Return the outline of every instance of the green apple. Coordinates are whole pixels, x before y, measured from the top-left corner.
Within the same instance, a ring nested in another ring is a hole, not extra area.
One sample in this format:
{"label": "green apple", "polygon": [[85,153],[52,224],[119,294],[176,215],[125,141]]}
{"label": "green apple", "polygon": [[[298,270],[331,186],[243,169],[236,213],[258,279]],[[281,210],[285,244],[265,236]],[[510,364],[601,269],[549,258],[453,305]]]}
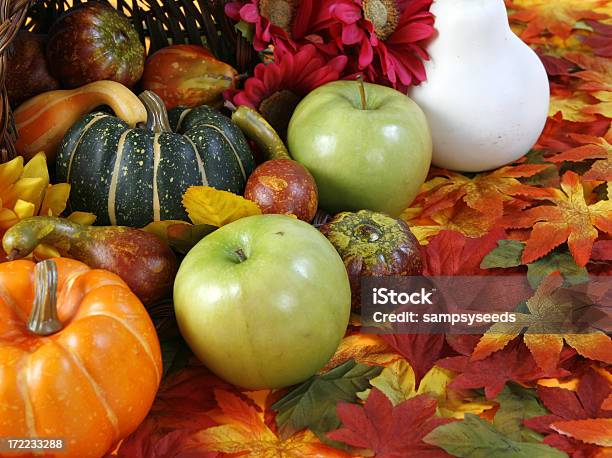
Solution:
{"label": "green apple", "polygon": [[431,135],[425,115],[415,102],[396,90],[379,85],[364,83],[362,95],[360,81],[336,81],[320,87],[309,94],[299,103],[290,121],[288,129],[288,144],[291,156],[306,167],[314,177],[318,187],[321,207],[330,212],[349,211],[367,209],[397,216],[413,201],[426,177],[431,163],[432,147]]}
{"label": "green apple", "polygon": [[217,230],[203,239],[187,254],[180,267],[174,286],[174,303],[177,321],[182,335],[197,357],[218,376],[236,385],[250,389],[278,388],[302,382],[317,372],[332,356],[345,332],[350,314],[351,294],[348,277],[342,260],[328,240],[312,226],[294,218],[282,215],[257,215],[238,220]]}

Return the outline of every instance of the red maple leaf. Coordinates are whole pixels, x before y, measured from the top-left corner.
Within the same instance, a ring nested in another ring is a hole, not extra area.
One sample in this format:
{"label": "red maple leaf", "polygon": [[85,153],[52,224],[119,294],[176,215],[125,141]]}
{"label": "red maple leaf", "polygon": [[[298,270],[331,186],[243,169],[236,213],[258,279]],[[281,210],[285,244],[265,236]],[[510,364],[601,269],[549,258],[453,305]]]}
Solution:
{"label": "red maple leaf", "polygon": [[591,257],[592,261],[612,261],[612,240],[600,240],[595,243],[593,249]]}
{"label": "red maple leaf", "polygon": [[440,425],[450,422],[452,420],[433,417],[435,416],[437,401],[425,395],[416,396],[401,403],[394,407],[389,399],[378,389],[373,387],[364,406],[348,403],[340,403],[337,407],[338,416],[342,421],[343,427],[328,434],[328,438],[362,449],[368,449],[374,452],[376,458],[442,458],[451,457],[445,451],[435,446],[427,444],[422,441],[423,437]]}
{"label": "red maple leaf", "polygon": [[591,20],[587,20],[586,23],[593,29],[594,33],[590,36],[581,38],[583,42],[593,48],[594,54],[598,56],[607,57],[612,57],[612,26],[601,22]]}
{"label": "red maple leaf", "polygon": [[433,367],[435,363],[442,355],[444,350],[445,338],[444,334],[385,334],[380,336],[385,341],[398,353],[408,361],[414,370],[416,383],[418,384],[423,376]]}
{"label": "red maple leaf", "polygon": [[[231,386],[214,376],[202,366],[186,368],[168,378],[161,387],[154,404],[148,416],[135,432],[122,442],[117,454],[119,457],[134,458],[153,458],[170,456],[211,458],[217,456],[216,452],[203,453],[201,449],[197,451],[197,446],[193,440],[194,435],[200,430],[214,426],[217,424],[207,413],[216,406],[214,394],[214,388]],[[192,449],[196,449],[191,456]]]}
{"label": "red maple leaf", "polygon": [[489,275],[492,271],[480,269],[480,265],[484,256],[496,247],[499,240],[505,239],[505,231],[501,228],[495,228],[482,238],[470,238],[454,231],[442,231],[432,239],[424,249],[424,275],[433,276],[474,275]]}
{"label": "red maple leaf", "polygon": [[588,263],[594,242],[598,237],[598,229],[605,233],[612,234],[612,200],[603,200],[589,206],[585,200],[583,187],[579,175],[569,170],[563,176],[561,182],[561,190],[549,188],[550,196],[545,198],[555,205],[542,205],[509,215],[505,216],[503,221],[507,228],[533,228],[522,255],[522,264],[528,264],[545,255],[559,245],[567,241],[570,252],[579,266],[583,267]]}
{"label": "red maple leaf", "polygon": [[564,120],[560,112],[548,118],[544,129],[534,148],[556,153],[578,146],[575,141],[571,138],[571,134],[576,133],[597,137],[605,135],[608,129],[610,124],[609,120],[603,119],[588,124]]}
{"label": "red maple leaf", "polygon": [[[604,404],[612,392],[610,384],[607,378],[591,367],[581,378],[576,392],[561,388],[553,387],[538,386],[537,391],[539,397],[551,414],[536,417],[525,420],[525,425],[534,430],[546,435],[544,443],[560,449],[576,457],[588,457],[595,456],[600,449],[569,436],[571,429],[581,424],[575,421],[596,420],[602,420],[612,418],[612,411],[606,409]],[[597,434],[596,423],[591,423],[593,433]],[[597,440],[597,436],[590,439]],[[564,434],[558,433],[560,429]]]}
{"label": "red maple leaf", "polygon": [[[494,353],[485,359],[476,361],[471,360],[470,356],[460,356],[445,358],[438,361],[435,365],[457,372],[457,376],[448,386],[455,389],[469,389],[484,388],[487,399],[493,399],[501,392],[508,381],[513,381],[521,383],[527,383],[546,377],[561,377],[571,374],[567,370],[558,367],[554,370],[544,371],[536,363],[529,350],[520,339],[516,339],[501,350]],[[566,361],[575,354],[574,350],[566,348],[562,353],[560,359],[562,363]]]}

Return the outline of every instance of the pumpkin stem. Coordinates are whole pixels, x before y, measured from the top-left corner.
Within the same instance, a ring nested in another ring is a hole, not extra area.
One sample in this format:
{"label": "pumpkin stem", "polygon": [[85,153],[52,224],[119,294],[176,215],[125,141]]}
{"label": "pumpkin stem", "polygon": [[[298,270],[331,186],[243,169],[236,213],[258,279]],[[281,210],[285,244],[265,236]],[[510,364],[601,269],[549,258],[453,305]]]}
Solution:
{"label": "pumpkin stem", "polygon": [[363,110],[367,110],[366,97],[366,93],[362,75],[357,75],[357,79],[359,83],[359,87],[361,102],[362,108]]}
{"label": "pumpkin stem", "polygon": [[37,264],[35,268],[35,298],[33,306],[27,326],[30,331],[41,336],[45,336],[53,334],[62,329],[62,324],[59,319],[57,313],[57,298],[58,276],[56,263],[52,260],[46,260]]}
{"label": "pumpkin stem", "polygon": [[139,98],[143,103],[146,109],[147,117],[146,128],[156,133],[168,132],[172,132],[171,130],[167,111],[163,101],[158,95],[151,91],[144,91],[139,96]]}

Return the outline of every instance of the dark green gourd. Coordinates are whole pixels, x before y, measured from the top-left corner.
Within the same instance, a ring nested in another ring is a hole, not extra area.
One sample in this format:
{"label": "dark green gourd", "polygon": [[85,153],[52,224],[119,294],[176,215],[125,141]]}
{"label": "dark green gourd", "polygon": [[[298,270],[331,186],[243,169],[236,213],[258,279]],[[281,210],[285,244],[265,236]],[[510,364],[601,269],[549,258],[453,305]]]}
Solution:
{"label": "dark green gourd", "polygon": [[71,183],[70,208],[74,211],[88,211],[97,215],[97,224],[141,227],[154,220],[189,220],[182,204],[182,195],[189,186],[206,185],[219,189],[242,194],[248,177],[256,166],[245,136],[231,120],[212,108],[205,106],[189,109],[176,108],[167,114],[162,101],[153,93],[146,91],[140,97],[147,109],[148,119],[146,127],[132,129],[119,118],[102,112],[91,113],[81,118],[67,133],[61,143],[57,160],[57,176],[59,181]]}

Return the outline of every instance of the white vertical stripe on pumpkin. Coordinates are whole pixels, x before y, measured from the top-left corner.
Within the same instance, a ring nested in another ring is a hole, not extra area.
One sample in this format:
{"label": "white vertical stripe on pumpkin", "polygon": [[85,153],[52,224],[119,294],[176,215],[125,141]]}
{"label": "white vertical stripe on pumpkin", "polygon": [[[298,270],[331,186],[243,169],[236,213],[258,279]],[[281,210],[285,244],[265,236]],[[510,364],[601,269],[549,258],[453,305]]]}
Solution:
{"label": "white vertical stripe on pumpkin", "polygon": [[220,134],[231,149],[237,161],[244,179],[245,180],[247,179],[247,175],[245,170],[241,159],[237,152],[235,147],[223,130],[218,127],[211,124],[201,124],[201,126],[211,128],[216,131]]}
{"label": "white vertical stripe on pumpkin", "polygon": [[157,180],[158,174],[158,169],[160,164],[161,158],[161,147],[159,141],[160,133],[156,133],[154,136],[153,145],[154,156],[153,175],[153,197],[152,201],[153,209],[153,221],[160,221],[160,203]]}
{"label": "white vertical stripe on pumpkin", "polygon": [[69,184],[70,182],[73,160],[76,152],[80,144],[88,130],[99,120],[105,117],[110,117],[106,114],[96,114],[83,128],[76,143],[69,156],[66,180]]}
{"label": "white vertical stripe on pumpkin", "polygon": [[189,137],[185,136],[185,138],[193,148],[201,178],[202,184],[204,187],[209,185],[205,169],[204,164],[199,151],[197,147]]}
{"label": "white vertical stripe on pumpkin", "polygon": [[111,225],[117,225],[116,214],[116,193],[118,182],[118,178],[120,171],[120,167],[125,145],[126,138],[130,130],[126,130],[120,137],[118,143],[117,152],[113,169],[109,190],[107,206],[108,206],[108,214]]}

